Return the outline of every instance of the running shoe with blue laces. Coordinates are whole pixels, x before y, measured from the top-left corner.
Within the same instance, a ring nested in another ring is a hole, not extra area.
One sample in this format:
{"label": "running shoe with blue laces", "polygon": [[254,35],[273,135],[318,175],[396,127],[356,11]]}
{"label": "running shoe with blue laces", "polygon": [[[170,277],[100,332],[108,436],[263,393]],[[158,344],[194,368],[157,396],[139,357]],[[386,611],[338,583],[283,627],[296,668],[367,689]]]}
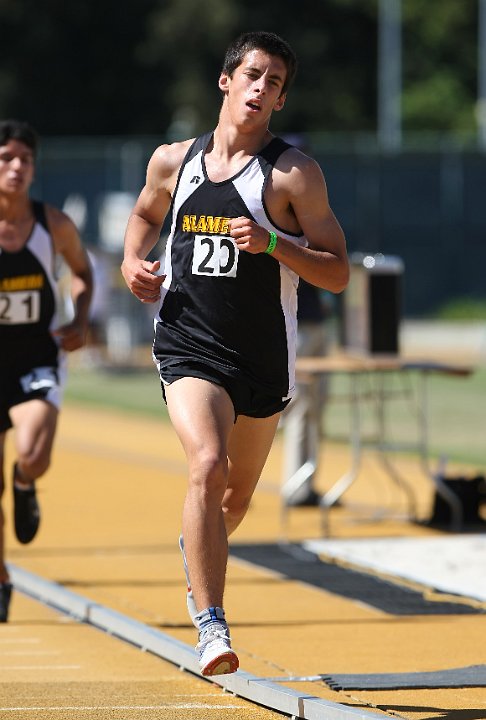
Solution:
{"label": "running shoe with blue laces", "polygon": [[231,645],[229,629],[224,617],[224,611],[220,608],[208,608],[197,615],[197,619],[200,627],[199,640],[196,649],[199,654],[199,663],[202,676],[209,676],[233,673],[239,668],[239,660]]}

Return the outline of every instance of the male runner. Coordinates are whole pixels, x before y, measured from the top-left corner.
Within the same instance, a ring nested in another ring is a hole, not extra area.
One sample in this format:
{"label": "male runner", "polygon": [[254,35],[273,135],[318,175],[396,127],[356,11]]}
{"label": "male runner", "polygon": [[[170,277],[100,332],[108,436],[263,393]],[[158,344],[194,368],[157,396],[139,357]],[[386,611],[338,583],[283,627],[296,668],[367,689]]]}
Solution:
{"label": "male runner", "polygon": [[[293,394],[296,334],[296,292],[299,275],[316,286],[338,293],[347,285],[349,270],[343,233],[331,209],[322,172],[314,160],[272,135],[268,128],[272,112],[282,110],[297,65],[294,53],[286,42],[271,32],[248,32],[228,47],[218,84],[223,97],[217,128],[202,137],[159,147],[149,162],[146,181],[127,225],[122,273],[131,292],[144,303],[159,303],[153,348],[171,421],[187,455],[189,474],[182,521],[183,541],[194,622],[199,631],[199,661],[203,676],[236,671],[239,661],[232,645],[223,607],[228,538],[243,519],[270,450],[280,414]],[[145,259],[160,237],[161,226],[169,209],[171,222],[163,274],[156,276],[161,264]]]}
{"label": "male runner", "polygon": [[[40,512],[34,483],[49,467],[65,376],[65,351],[72,351],[84,345],[87,330],[89,305],[92,289],[92,281],[89,261],[73,222],[57,208],[30,199],[29,191],[33,181],[38,138],[36,132],[26,123],[15,120],[0,121],[0,492],[0,499],[4,488],[4,453],[6,433],[10,428],[14,428],[16,459],[12,472],[15,534],[20,543],[30,543],[38,532]],[[56,278],[56,255],[62,256],[71,271],[74,316],[71,322],[58,326],[58,300]],[[6,622],[12,589],[4,556],[4,516],[0,505],[0,622]]]}

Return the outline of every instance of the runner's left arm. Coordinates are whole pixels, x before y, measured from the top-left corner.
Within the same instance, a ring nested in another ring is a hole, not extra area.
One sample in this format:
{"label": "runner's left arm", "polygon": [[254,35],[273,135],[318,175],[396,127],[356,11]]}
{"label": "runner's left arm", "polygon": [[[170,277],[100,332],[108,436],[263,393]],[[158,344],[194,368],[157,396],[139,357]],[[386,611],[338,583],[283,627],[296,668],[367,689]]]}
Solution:
{"label": "runner's left arm", "polygon": [[54,333],[59,339],[62,348],[68,352],[80,349],[86,342],[89,318],[89,311],[93,290],[93,280],[91,264],[76,227],[69,217],[64,212],[48,205],[47,210],[47,218],[56,251],[63,257],[71,273],[71,285],[70,290],[74,311],[74,315],[72,320],[56,329]]}

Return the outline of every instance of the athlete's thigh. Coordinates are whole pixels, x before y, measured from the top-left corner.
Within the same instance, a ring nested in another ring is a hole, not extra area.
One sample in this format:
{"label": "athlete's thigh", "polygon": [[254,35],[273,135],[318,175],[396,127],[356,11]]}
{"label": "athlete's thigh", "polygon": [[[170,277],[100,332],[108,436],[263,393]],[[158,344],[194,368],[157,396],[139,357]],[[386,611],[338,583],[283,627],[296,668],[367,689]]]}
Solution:
{"label": "athlete's thigh", "polygon": [[22,454],[29,454],[35,449],[38,454],[50,453],[54,439],[59,411],[54,405],[42,399],[32,399],[14,406],[10,408],[10,415],[15,434],[15,444],[18,452]]}
{"label": "athlete's thigh", "polygon": [[239,415],[232,431],[228,447],[228,456],[230,464],[230,476],[228,487],[235,492],[245,495],[252,494],[259,479],[272,445],[279,421],[280,412],[266,418],[255,418]]}
{"label": "athlete's thigh", "polygon": [[188,377],[182,377],[165,386],[164,389],[170,418],[174,428],[180,439],[189,461],[198,456],[202,450],[213,453],[219,456],[227,453],[228,438],[231,432],[234,422],[234,409],[232,401],[224,388],[216,384],[200,378]]}

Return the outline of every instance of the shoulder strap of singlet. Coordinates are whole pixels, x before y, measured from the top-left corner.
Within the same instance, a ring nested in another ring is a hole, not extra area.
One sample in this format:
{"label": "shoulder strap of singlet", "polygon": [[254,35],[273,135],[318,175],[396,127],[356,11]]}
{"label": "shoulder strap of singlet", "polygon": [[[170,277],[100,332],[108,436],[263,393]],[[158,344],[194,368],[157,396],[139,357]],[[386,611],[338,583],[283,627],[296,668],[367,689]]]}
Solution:
{"label": "shoulder strap of singlet", "polygon": [[174,204],[174,200],[176,195],[185,165],[202,150],[204,151],[207,146],[212,135],[212,131],[196,138],[189,148],[179,169],[176,183],[170,206],[169,214],[172,214]]}
{"label": "shoulder strap of singlet", "polygon": [[[266,161],[272,166],[274,166],[279,156],[286,150],[292,146],[281,138],[279,137],[275,137],[257,155]],[[208,144],[213,135],[212,131],[196,138],[189,149],[183,162],[181,168],[190,160],[202,150],[205,151]]]}
{"label": "shoulder strap of singlet", "polygon": [[201,151],[205,151],[208,144],[214,132],[209,132],[203,135],[202,135],[195,139],[188,151],[182,165],[183,166],[196,155]]}
{"label": "shoulder strap of singlet", "polygon": [[33,199],[32,203],[35,220],[43,227],[49,236],[52,253],[52,272],[54,277],[56,278],[58,273],[58,269],[56,266],[56,252],[53,239],[49,227],[44,203]]}
{"label": "shoulder strap of singlet", "polygon": [[38,222],[43,226],[45,230],[49,233],[49,231],[45,209],[44,203],[34,200],[32,202],[34,216],[37,222]]}
{"label": "shoulder strap of singlet", "polygon": [[273,167],[281,154],[292,146],[281,138],[279,137],[274,137],[263,149],[258,155],[265,160]]}

